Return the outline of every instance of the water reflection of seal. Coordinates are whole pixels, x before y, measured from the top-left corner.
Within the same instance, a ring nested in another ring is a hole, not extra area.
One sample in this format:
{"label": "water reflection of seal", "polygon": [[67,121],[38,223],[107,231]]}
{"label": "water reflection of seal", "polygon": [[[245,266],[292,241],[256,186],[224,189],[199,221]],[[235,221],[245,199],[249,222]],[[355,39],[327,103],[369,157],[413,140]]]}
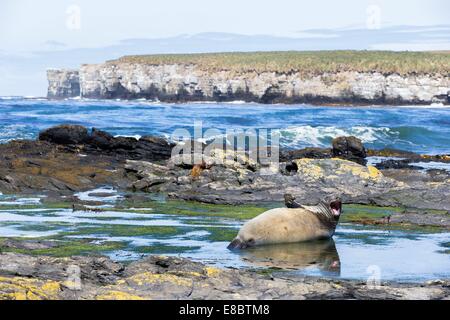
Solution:
{"label": "water reflection of seal", "polygon": [[319,270],[336,275],[340,275],[340,259],[333,239],[314,241],[307,242],[270,245],[259,247],[254,247],[247,250],[243,250],[240,254],[243,260],[257,267],[262,267],[288,269],[292,269],[297,270],[312,266],[316,266]]}
{"label": "water reflection of seal", "polygon": [[242,249],[253,246],[272,244],[290,243],[329,238],[333,236],[338,221],[342,210],[342,205],[340,199],[335,199],[331,201],[321,201],[317,206],[302,206],[298,208],[278,208],[266,211],[243,225],[237,236],[228,246],[229,249]]}

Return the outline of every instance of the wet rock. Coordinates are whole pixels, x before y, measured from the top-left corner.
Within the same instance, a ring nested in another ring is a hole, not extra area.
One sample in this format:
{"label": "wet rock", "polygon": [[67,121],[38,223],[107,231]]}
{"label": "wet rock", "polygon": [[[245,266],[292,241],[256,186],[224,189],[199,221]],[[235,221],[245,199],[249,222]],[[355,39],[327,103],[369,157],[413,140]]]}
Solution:
{"label": "wet rock", "polygon": [[[174,145],[168,142],[165,138],[146,136],[138,140],[131,137],[114,137],[107,132],[93,128],[90,134],[86,127],[75,125],[61,125],[47,129],[40,133],[39,140],[61,145],[73,146],[74,145],[79,145],[84,153],[106,154],[115,156],[124,159],[137,159],[158,161],[170,158],[172,149]],[[79,151],[72,148],[72,151]]]}
{"label": "wet rock", "polygon": [[376,168],[385,170],[388,169],[404,169],[419,170],[423,168],[416,166],[415,167],[412,163],[411,165],[411,160],[407,159],[398,160],[394,159],[388,159],[390,160],[385,160],[375,165],[377,167]]}
{"label": "wet rock", "polygon": [[43,249],[47,249],[52,248],[57,246],[57,243],[53,241],[37,240],[21,240],[7,239],[2,242],[1,246],[2,248],[15,249],[34,250]]}
{"label": "wet rock", "polygon": [[328,148],[321,148],[310,147],[306,148],[297,150],[286,150],[281,152],[280,155],[280,160],[283,161],[288,161],[296,159],[305,158],[320,159],[331,158],[332,156],[332,149]]}
{"label": "wet rock", "polygon": [[77,144],[81,144],[86,142],[89,136],[86,128],[82,126],[78,125],[61,125],[52,127],[43,131],[39,134],[39,140],[43,141],[47,141],[51,143],[66,145]]}
{"label": "wet rock", "polygon": [[356,162],[365,166],[366,162],[366,151],[360,139],[353,136],[346,137],[338,137],[332,140],[332,153],[333,157],[337,157]]}
{"label": "wet rock", "polygon": [[390,217],[390,222],[392,223],[409,225],[420,226],[431,226],[440,227],[446,229],[450,229],[450,212],[445,213],[441,213],[437,214],[432,212],[428,214],[426,211],[422,212],[416,212],[408,211],[403,214],[395,214]]}

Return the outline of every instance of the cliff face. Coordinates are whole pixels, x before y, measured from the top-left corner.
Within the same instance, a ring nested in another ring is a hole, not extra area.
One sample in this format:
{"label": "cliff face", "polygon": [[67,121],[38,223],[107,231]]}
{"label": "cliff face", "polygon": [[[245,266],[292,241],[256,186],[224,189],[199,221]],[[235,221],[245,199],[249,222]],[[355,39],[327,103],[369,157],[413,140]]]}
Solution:
{"label": "cliff face", "polygon": [[[306,75],[296,72],[287,73],[265,72],[260,73],[250,70],[244,72],[228,71],[208,71],[191,64],[154,65],[133,63],[106,63],[95,65],[83,65],[79,71],[79,84],[82,97],[90,98],[153,99],[157,98],[163,101],[220,101],[241,100],[268,103],[284,103],[307,102],[319,103],[360,102],[379,104],[385,103],[408,104],[428,104],[433,102],[450,103],[450,79],[448,75],[412,75],[404,76],[393,74],[350,72],[326,73],[319,75]],[[49,72],[49,97],[58,97],[76,92],[76,77],[74,71]]]}
{"label": "cliff face", "polygon": [[55,98],[53,99],[74,97],[80,96],[80,87],[79,70],[47,70],[47,76],[49,84],[48,89],[48,98]]}

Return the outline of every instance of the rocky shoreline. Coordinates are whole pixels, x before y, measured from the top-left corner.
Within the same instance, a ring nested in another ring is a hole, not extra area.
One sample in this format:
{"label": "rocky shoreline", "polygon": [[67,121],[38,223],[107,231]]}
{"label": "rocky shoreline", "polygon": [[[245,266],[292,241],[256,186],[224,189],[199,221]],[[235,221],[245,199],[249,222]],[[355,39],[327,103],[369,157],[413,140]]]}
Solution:
{"label": "rocky shoreline", "polygon": [[[44,193],[50,197],[72,196],[75,191],[84,191],[106,185],[122,190],[138,191],[165,195],[170,198],[216,204],[242,204],[268,202],[278,202],[282,206],[284,193],[293,194],[300,202],[313,204],[329,195],[340,195],[345,203],[395,207],[403,208],[402,217],[396,217],[400,221],[416,222],[449,228],[450,194],[450,173],[445,170],[416,170],[414,162],[433,161],[443,163],[450,163],[449,155],[424,156],[393,150],[366,150],[359,140],[353,137],[341,137],[334,140],[332,148],[328,149],[309,148],[300,150],[281,150],[279,170],[270,174],[265,174],[271,168],[245,157],[238,156],[232,151],[216,150],[213,158],[206,158],[203,166],[194,166],[189,162],[191,155],[170,156],[174,145],[159,137],[144,137],[138,140],[134,138],[114,137],[107,133],[96,129],[89,131],[84,127],[62,125],[42,131],[37,141],[23,140],[0,145],[0,193],[23,194]],[[407,156],[407,166],[401,161],[399,166],[389,160],[384,160],[374,165],[365,165],[367,154],[383,156],[389,154]],[[217,165],[213,160],[218,158],[224,160]]]}
{"label": "rocky shoreline", "polygon": [[314,299],[386,299],[413,300],[448,299],[450,295],[450,282],[443,280],[430,281],[424,284],[404,283],[381,283],[376,286],[368,285],[363,281],[324,279],[312,277],[289,276],[280,272],[260,272],[248,270],[221,269],[207,266],[185,259],[161,256],[150,256],[142,260],[125,265],[100,256],[90,257],[55,258],[44,256],[32,256],[13,253],[0,253],[0,299],[33,300],[119,300],[216,299],[242,300],[249,299],[293,299],[297,300]]}
{"label": "rocky shoreline", "polygon": [[[217,152],[215,156],[226,160],[221,164],[208,163],[208,157],[200,167],[182,161],[191,154],[181,155],[179,161],[170,155],[174,145],[159,137],[130,138],[114,137],[100,130],[70,125],[63,125],[43,130],[37,140],[14,141],[0,145],[0,192],[13,195],[46,194],[45,202],[64,201],[77,210],[84,210],[84,203],[74,196],[74,192],[88,190],[107,185],[128,193],[139,192],[127,201],[138,201],[141,193],[160,194],[174,199],[233,205],[272,202],[282,204],[284,192],[292,193],[300,202],[313,203],[330,194],[340,194],[345,203],[396,207],[390,217],[349,217],[346,221],[358,224],[389,225],[393,227],[430,227],[450,231],[450,173],[444,170],[419,170],[413,166],[415,162],[434,161],[445,163],[450,161],[448,155],[424,156],[396,150],[366,150],[360,141],[352,136],[335,138],[331,147],[323,149],[282,150],[279,171],[270,175],[259,174],[268,167],[244,157]],[[0,298],[5,299],[449,299],[450,287],[447,279],[418,284],[389,282],[372,289],[363,281],[294,276],[278,271],[219,269],[181,258],[153,256],[127,264],[115,262],[106,257],[89,255],[60,258],[37,254],[58,244],[50,240],[3,239],[0,249]],[[398,163],[382,160],[374,166],[367,164],[368,156],[400,156],[408,161]],[[80,273],[81,278],[73,278],[73,270]],[[20,254],[25,251],[31,254]]]}

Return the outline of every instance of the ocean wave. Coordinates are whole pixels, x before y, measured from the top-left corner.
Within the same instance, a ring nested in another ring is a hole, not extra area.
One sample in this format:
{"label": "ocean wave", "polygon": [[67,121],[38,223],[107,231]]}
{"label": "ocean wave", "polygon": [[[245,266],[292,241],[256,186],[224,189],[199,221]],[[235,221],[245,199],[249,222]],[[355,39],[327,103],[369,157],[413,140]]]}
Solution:
{"label": "ocean wave", "polygon": [[5,143],[14,140],[33,139],[34,135],[30,129],[30,127],[26,125],[9,125],[1,126],[0,124],[0,143]]}
{"label": "ocean wave", "polygon": [[309,126],[298,126],[277,130],[280,135],[280,144],[285,147],[329,147],[332,139],[341,136],[354,136],[362,140],[363,143],[371,143],[385,141],[394,138],[398,138],[399,133],[387,127],[367,127],[357,126],[348,128],[330,127],[321,126],[317,127]]}

